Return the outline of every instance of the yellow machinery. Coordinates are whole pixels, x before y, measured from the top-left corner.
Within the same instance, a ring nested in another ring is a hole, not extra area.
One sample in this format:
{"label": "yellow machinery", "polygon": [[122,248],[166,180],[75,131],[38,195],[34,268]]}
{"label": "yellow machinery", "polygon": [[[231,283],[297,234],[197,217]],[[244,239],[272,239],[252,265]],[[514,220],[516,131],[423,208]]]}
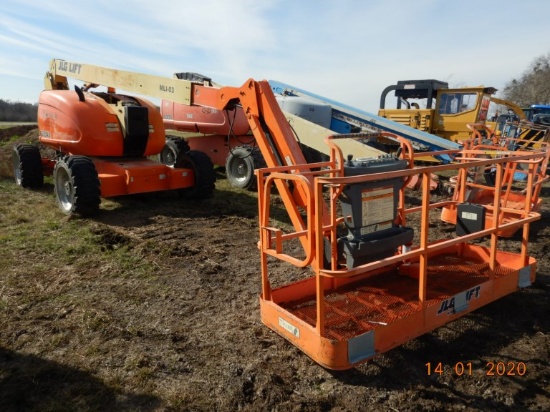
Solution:
{"label": "yellow machinery", "polygon": [[[495,88],[479,86],[475,87],[449,88],[447,82],[433,80],[420,80],[398,81],[396,85],[387,86],[382,93],[380,104],[379,115],[399,123],[457,142],[470,139],[471,133],[467,125],[473,123],[483,123],[488,122],[488,111],[491,103],[508,106],[521,119],[525,118],[524,114],[520,107],[510,102],[494,97]],[[386,108],[386,96],[393,90],[397,99],[397,106],[394,110]],[[419,107],[418,103],[409,102],[413,99],[425,99],[425,108]]]}

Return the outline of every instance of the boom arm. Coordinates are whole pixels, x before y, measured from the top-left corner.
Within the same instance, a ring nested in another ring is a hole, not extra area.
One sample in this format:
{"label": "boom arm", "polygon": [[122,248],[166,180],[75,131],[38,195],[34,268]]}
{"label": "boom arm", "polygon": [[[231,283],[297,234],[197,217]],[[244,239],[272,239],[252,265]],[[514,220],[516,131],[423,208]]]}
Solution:
{"label": "boom arm", "polygon": [[521,108],[517,105],[516,104],[506,100],[501,99],[491,96],[490,99],[493,102],[497,104],[504,105],[510,107],[519,118],[521,120],[525,120],[526,118],[525,114]]}
{"label": "boom arm", "polygon": [[307,163],[287,121],[275,98],[267,81],[259,82],[250,79],[241,87],[211,87],[186,80],[126,71],[85,64],[53,59],[44,80],[46,90],[69,89],[67,78],[69,78],[103,86],[122,89],[126,91],[188,105],[206,106],[221,110],[230,109],[240,103],[242,106],[268,166],[294,165]]}
{"label": "boom arm", "polygon": [[179,103],[191,105],[191,98],[192,82],[187,80],[152,75],[107,68],[99,66],[77,63],[53,58],[50,63],[50,68],[44,79],[45,90],[63,90],[69,89],[68,78],[124,90],[130,92],[157,98],[170,100]]}
{"label": "boom arm", "polygon": [[[301,165],[306,165],[307,163],[302,151],[282,110],[276,100],[270,85],[267,81],[256,81],[250,78],[240,87],[223,87],[219,89],[193,84],[194,105],[213,107],[219,110],[230,109],[238,103],[242,106],[258,145],[268,167],[285,166],[295,166],[298,171]],[[297,206],[303,206],[306,201],[306,195],[299,189],[294,189],[280,181],[276,181],[277,187],[294,226],[299,231],[305,229],[305,225]],[[307,166],[303,171],[310,170]]]}

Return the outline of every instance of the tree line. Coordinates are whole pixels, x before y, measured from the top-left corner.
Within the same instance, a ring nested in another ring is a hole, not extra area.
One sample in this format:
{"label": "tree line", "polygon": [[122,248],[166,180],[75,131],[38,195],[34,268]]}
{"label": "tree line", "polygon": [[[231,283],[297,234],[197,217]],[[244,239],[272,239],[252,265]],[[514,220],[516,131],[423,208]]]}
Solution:
{"label": "tree line", "polygon": [[550,53],[536,57],[519,78],[515,78],[506,84],[503,90],[503,95],[505,99],[513,102],[522,107],[527,107],[533,104],[550,104]]}
{"label": "tree line", "polygon": [[19,122],[37,122],[37,113],[38,105],[37,103],[33,104],[20,102],[14,102],[7,100],[0,99],[0,121]]}

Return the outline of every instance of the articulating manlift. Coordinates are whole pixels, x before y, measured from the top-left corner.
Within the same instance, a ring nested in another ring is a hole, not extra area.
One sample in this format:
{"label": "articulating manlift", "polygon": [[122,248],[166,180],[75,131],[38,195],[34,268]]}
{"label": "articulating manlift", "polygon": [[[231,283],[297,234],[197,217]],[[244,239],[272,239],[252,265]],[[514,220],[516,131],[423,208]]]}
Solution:
{"label": "articulating manlift", "polygon": [[[41,187],[45,174],[53,174],[54,188],[60,208],[67,214],[89,215],[98,211],[101,197],[107,197],[157,191],[176,190],[187,198],[205,198],[211,196],[214,189],[215,177],[213,165],[207,155],[199,151],[182,150],[178,158],[171,167],[150,158],[161,153],[165,146],[165,131],[160,113],[152,103],[143,98],[117,93],[115,87],[161,98],[175,94],[183,99],[187,97],[185,82],[166,85],[164,78],[120,71],[54,59],[45,77],[45,90],[40,94],[38,112],[39,142],[56,152],[54,156],[42,158],[37,146],[25,144],[15,145],[13,153],[13,166],[16,183],[24,187]],[[75,87],[74,91],[69,89],[68,78],[87,82],[83,88]],[[107,86],[106,92],[90,92],[97,85]]]}
{"label": "articulating manlift", "polygon": [[[431,213],[452,204],[459,206],[459,200],[432,201],[428,175],[458,169],[494,169],[493,214],[500,215],[507,167],[521,164],[529,188],[534,185],[538,169],[548,161],[548,150],[512,151],[502,148],[497,156],[483,157],[478,149],[440,151],[458,161],[451,164],[415,168],[413,150],[410,141],[390,133],[327,136],[330,161],[307,164],[298,142],[267,81],[249,79],[240,87],[214,87],[188,82],[188,104],[223,110],[241,106],[267,165],[258,171],[259,241],[262,287],[260,302],[262,322],[298,347],[318,363],[330,369],[348,369],[534,282],[536,260],[528,254],[529,225],[541,215],[531,209],[532,191],[526,192],[521,213],[506,221],[494,219],[487,226],[483,213],[468,211],[459,217],[466,222],[466,228],[445,239],[430,236]],[[400,142],[400,150],[394,155],[357,159],[341,150],[338,139],[390,139]],[[407,207],[405,193],[408,181],[415,174],[423,174],[420,206]],[[517,253],[499,250],[499,231],[521,229],[521,240]],[[271,199],[279,195],[286,209],[292,228],[285,227],[271,217]],[[301,279],[290,282],[283,280],[290,277]],[[415,229],[407,224],[416,220]],[[477,241],[483,238],[488,241],[483,245]]]}
{"label": "articulating manlift", "polygon": [[[249,80],[241,89],[222,89],[216,108],[223,107],[225,101],[238,98],[252,125],[252,129],[269,166],[258,171],[258,186],[262,291],[260,298],[262,321],[322,365],[331,369],[347,369],[532,283],[535,278],[536,260],[528,255],[529,225],[541,216],[530,208],[534,196],[529,190],[523,198],[523,212],[506,221],[494,219],[488,227],[484,224],[457,231],[451,239],[430,238],[430,212],[459,201],[431,201],[429,174],[474,168],[494,168],[495,175],[493,214],[500,215],[507,168],[523,164],[528,187],[533,186],[539,169],[548,161],[549,150],[517,151],[501,151],[500,156],[482,158],[476,149],[442,151],[458,161],[452,164],[414,168],[413,150],[409,141],[391,133],[330,136],[327,140],[331,154],[329,162],[307,166],[289,143],[295,141],[267,83]],[[401,142],[400,155],[354,160],[352,156],[344,156],[337,144],[339,138],[355,138],[364,139],[392,138]],[[286,231],[270,217],[274,184],[278,189],[294,228]],[[498,250],[499,230],[520,229],[522,233],[519,251],[515,253]],[[405,191],[409,179],[416,174],[422,174],[422,205],[406,208]],[[288,277],[300,276],[305,266],[313,270],[301,280],[271,286],[270,265],[280,272],[280,261],[284,262]],[[420,220],[417,238],[406,222],[415,215]],[[467,221],[476,221],[484,216],[466,214],[460,218]],[[482,238],[489,238],[487,247],[473,243]]]}

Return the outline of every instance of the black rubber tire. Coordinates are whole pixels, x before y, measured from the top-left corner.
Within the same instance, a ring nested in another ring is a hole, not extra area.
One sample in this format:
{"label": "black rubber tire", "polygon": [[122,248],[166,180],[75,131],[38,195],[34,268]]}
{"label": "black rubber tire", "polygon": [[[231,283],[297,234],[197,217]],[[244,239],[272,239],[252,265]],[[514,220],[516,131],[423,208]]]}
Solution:
{"label": "black rubber tire", "polygon": [[26,144],[16,144],[13,149],[12,153],[13,167],[13,171],[16,184],[24,188],[34,189],[42,187],[44,183],[44,177],[40,151],[37,146]]}
{"label": "black rubber tire", "polygon": [[159,160],[161,163],[170,167],[174,167],[178,160],[178,157],[190,151],[189,144],[184,140],[175,136],[166,136],[166,140],[165,145],[163,149],[159,155]]}
{"label": "black rubber tire", "polygon": [[82,216],[87,216],[92,215],[98,212],[101,199],[100,183],[95,166],[90,158],[83,156],[67,156],[62,159],[58,160],[53,172],[54,190],[60,209],[68,215],[75,214]]}
{"label": "black rubber tire", "polygon": [[253,170],[266,167],[266,164],[259,148],[248,146],[239,146],[232,150],[229,154],[226,160],[226,176],[232,186],[243,189],[252,190],[257,190],[257,180]]}
{"label": "black rubber tire", "polygon": [[194,186],[189,188],[179,189],[178,192],[183,196],[190,199],[203,199],[210,198],[213,194],[215,187],[216,175],[214,170],[214,166],[210,158],[204,153],[200,151],[195,151],[191,150],[186,153],[179,155],[175,167],[180,168],[190,168],[194,170],[195,176],[195,182]]}

